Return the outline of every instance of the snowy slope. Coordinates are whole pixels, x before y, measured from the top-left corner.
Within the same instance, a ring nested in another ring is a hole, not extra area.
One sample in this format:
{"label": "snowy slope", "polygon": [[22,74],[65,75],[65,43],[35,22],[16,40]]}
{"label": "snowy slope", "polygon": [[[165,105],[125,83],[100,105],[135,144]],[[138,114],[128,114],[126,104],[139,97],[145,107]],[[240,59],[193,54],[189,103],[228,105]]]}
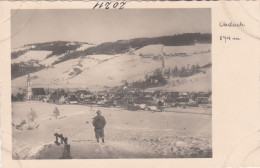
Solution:
{"label": "snowy slope", "polygon": [[86,85],[87,86],[96,88],[95,87],[96,85],[100,86],[108,86],[112,87],[114,86],[121,85],[123,80],[131,81],[138,80],[143,78],[145,74],[153,72],[155,69],[160,67],[162,63],[152,60],[153,59],[145,60],[142,59],[138,56],[121,55],[117,55],[112,58],[113,59],[105,60],[102,62],[83,72],[76,77],[70,80],[71,85],[77,85],[78,81],[80,81]]}
{"label": "snowy slope", "polygon": [[75,50],[80,51],[82,51],[87,49],[88,48],[96,46],[94,45],[88,44],[84,44],[82,45],[78,48]]}
{"label": "snowy slope", "polygon": [[[72,88],[77,87],[84,88],[88,88],[92,90],[102,90],[106,87],[112,87],[117,86],[122,84],[122,80],[126,80],[130,83],[144,78],[146,74],[152,74],[154,70],[162,67],[162,62],[151,58],[142,58],[138,56],[134,55],[95,55],[91,56],[87,56],[80,58],[74,59],[54,65],[53,68],[47,68],[37,72],[31,74],[33,87],[57,87]],[[200,67],[209,63],[210,63],[210,53],[204,54],[196,54],[192,56],[186,57],[170,57],[166,59],[165,63],[165,67],[173,68],[176,66],[178,67],[190,65],[199,63]],[[25,87],[26,81],[26,75],[21,77],[17,78],[12,81],[12,87],[18,86]],[[185,88],[189,88],[194,89],[191,86],[195,85],[202,86],[201,84],[194,82],[189,85]],[[197,80],[202,84],[204,79],[199,80],[205,76],[199,75]],[[182,90],[183,86],[177,86]],[[204,87],[207,91],[210,86],[208,87]]]}
{"label": "snowy slope", "polygon": [[211,78],[212,80],[211,72],[211,68],[206,68],[208,69],[203,69],[205,70],[205,74],[203,73],[199,73],[195,75],[189,77],[183,78],[172,78],[169,80],[167,85],[162,87],[150,88],[146,90],[148,91],[152,91],[159,90],[166,91],[185,92],[193,92],[208,91],[212,90],[212,85]]}
{"label": "snowy slope", "polygon": [[12,64],[15,63],[28,62],[32,60],[37,60],[41,61],[45,59],[48,55],[52,53],[51,51],[29,51],[27,52],[21,56],[15,59],[12,59]]}
{"label": "snowy slope", "polygon": [[12,52],[15,52],[25,50],[32,49],[30,48],[35,48],[35,45],[29,45],[27,46],[20,47],[13,49],[12,48]]}
{"label": "snowy slope", "polygon": [[[200,152],[203,150],[211,147],[211,134],[212,126],[211,115],[200,115],[210,113],[211,109],[199,108],[185,108],[187,109],[174,108],[168,109],[167,112],[153,113],[146,111],[134,112],[117,108],[113,108],[91,107],[83,105],[58,105],[49,103],[45,103],[37,101],[28,101],[24,102],[14,102],[12,105],[12,123],[17,124],[21,123],[22,119],[27,119],[27,113],[32,107],[37,114],[36,123],[40,124],[38,129],[30,130],[18,130],[12,127],[12,149],[13,159],[29,159],[35,159],[36,152],[42,147],[47,144],[53,144],[55,130],[59,129],[66,138],[67,136],[72,147],[71,153],[72,159],[88,159],[93,157],[100,158],[108,157],[117,158],[119,156],[127,158],[130,156],[140,157],[140,151],[145,151],[152,149],[154,154],[163,154],[158,157],[179,156],[177,152],[181,148],[182,159],[188,153]],[[96,110],[101,110],[109,125],[106,129],[106,145],[100,145],[96,143],[93,130],[93,126],[89,124],[95,115]],[[51,115],[55,107],[57,106],[62,115],[67,117],[58,120],[52,119]],[[51,150],[48,154],[50,155],[49,159],[56,159],[51,157],[55,153],[59,150]],[[58,160],[62,155],[62,151],[57,158]],[[92,145],[94,148],[87,148]],[[117,145],[119,148],[112,148]],[[63,148],[63,144],[59,147]],[[103,150],[99,150],[101,146]],[[139,146],[132,146],[134,144]],[[98,155],[94,155],[98,152]]]}
{"label": "snowy slope", "polygon": [[[160,62],[153,61],[152,59],[148,60],[142,60],[139,56],[131,57],[127,55],[119,55],[111,56],[98,55],[94,56],[75,59],[73,59],[56,65],[52,68],[45,69],[31,74],[31,77],[35,77],[32,81],[32,86],[38,86],[45,87],[49,85],[51,87],[90,87],[94,89],[100,86],[109,86],[122,85],[121,80],[138,80],[144,77],[144,74],[153,72],[157,68],[161,66]],[[12,86],[25,86],[26,82],[26,75],[21,77],[17,78],[12,81]]]}
{"label": "snowy slope", "polygon": [[[51,51],[29,51],[17,58],[12,60],[12,62],[24,62],[33,60],[37,58],[39,64],[47,66],[45,68],[31,74],[33,87],[72,88],[88,88],[91,90],[103,90],[108,87],[112,87],[122,85],[122,81],[126,80],[130,83],[144,79],[146,74],[152,74],[157,69],[163,67],[163,59],[154,59],[153,56],[162,56],[164,59],[164,68],[186,67],[194,65],[204,66],[211,63],[211,59],[210,44],[198,44],[200,45],[188,46],[177,46],[149,45],[137,50],[130,54],[104,55],[87,55],[72,59],[53,65],[52,64],[64,56],[64,54],[56,55],[46,59],[47,55],[51,54]],[[188,81],[181,85],[173,85],[175,79],[169,79],[169,84],[168,89],[187,90],[211,90],[211,71],[208,69],[205,74],[200,73],[186,79]],[[25,88],[27,75],[25,75],[12,80],[12,85],[16,90],[20,87]],[[179,56],[174,54],[184,52],[185,52],[186,56]],[[89,47],[92,45],[84,44],[80,47]],[[146,54],[153,57],[143,57],[139,54],[145,55]]]}
{"label": "snowy slope", "polygon": [[[51,85],[55,85],[62,84],[62,79],[64,82],[64,73],[69,70],[69,68],[78,63],[78,60],[76,59],[72,60],[70,60],[56,65],[52,68],[46,68],[40,71],[33,73],[31,73],[31,77],[36,79],[32,79],[32,85],[37,86],[42,86],[40,87]],[[12,80],[12,85],[14,86],[18,86],[20,85],[25,86],[26,82],[26,77],[27,77],[26,75]]]}
{"label": "snowy slope", "polygon": [[136,55],[151,56],[161,56],[163,55],[172,56],[180,54],[184,54],[189,55],[201,53],[207,53],[211,51],[211,44],[194,44],[196,45],[186,46],[172,46],[154,45],[149,45],[137,50],[134,52]]}
{"label": "snowy slope", "polygon": [[183,66],[192,65],[196,65],[198,64],[200,66],[206,65],[210,63],[211,63],[211,53],[204,53],[202,54],[195,54],[191,56],[181,57],[165,57],[165,67],[168,68],[172,68],[176,66],[179,68]]}
{"label": "snowy slope", "polygon": [[149,45],[147,46],[146,46],[135,51],[134,50],[135,55],[142,55],[144,56],[149,55],[153,56],[162,55],[163,53],[162,54],[163,45]]}
{"label": "snowy slope", "polygon": [[175,55],[179,54],[184,53],[187,55],[202,53],[205,53],[211,51],[211,44],[194,44],[196,45],[188,46],[164,46],[163,48],[163,52],[167,55]]}

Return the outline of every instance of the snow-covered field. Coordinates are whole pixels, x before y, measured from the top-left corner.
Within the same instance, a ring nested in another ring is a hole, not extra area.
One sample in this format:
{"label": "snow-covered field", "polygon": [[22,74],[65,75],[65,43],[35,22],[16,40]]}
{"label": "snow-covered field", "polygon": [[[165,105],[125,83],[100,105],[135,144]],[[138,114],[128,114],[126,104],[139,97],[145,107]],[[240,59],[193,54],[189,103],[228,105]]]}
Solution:
{"label": "snow-covered field", "polygon": [[[13,142],[13,159],[57,159],[61,157],[62,151],[62,147],[56,147],[54,144],[54,132],[59,132],[68,137],[68,142],[71,146],[71,155],[73,159],[100,158],[155,158],[168,157],[172,158],[181,157],[211,157],[211,109],[197,108],[190,108],[184,109],[172,108],[162,112],[155,113],[148,111],[129,111],[118,108],[108,108],[92,107],[80,105],[58,105],[31,101],[33,102],[16,102],[12,104],[12,120],[13,124],[19,124],[22,120],[27,118],[27,114],[31,107],[36,111],[38,117],[35,122],[39,125],[37,129],[27,130],[26,126],[23,130],[19,130],[14,127],[12,132]],[[100,109],[107,122],[105,129],[105,136],[106,144],[102,145],[95,142],[93,127],[91,123],[97,109]],[[57,120],[51,117],[53,111],[55,107],[59,108],[62,118]]]}

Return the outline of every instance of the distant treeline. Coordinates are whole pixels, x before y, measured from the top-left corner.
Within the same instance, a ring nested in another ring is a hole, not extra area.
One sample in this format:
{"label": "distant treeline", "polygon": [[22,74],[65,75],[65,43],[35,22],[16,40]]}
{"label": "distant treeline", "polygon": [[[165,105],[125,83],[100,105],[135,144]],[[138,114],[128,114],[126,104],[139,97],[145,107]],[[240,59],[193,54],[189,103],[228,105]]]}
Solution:
{"label": "distant treeline", "polygon": [[126,53],[129,49],[133,48],[135,49],[139,49],[145,46],[150,45],[161,44],[167,46],[177,46],[190,45],[194,45],[195,42],[202,43],[211,43],[211,34],[190,33],[187,33],[183,34],[179,34],[172,36],[168,36],[149,38],[139,38],[128,40],[122,40],[115,42],[104,43],[99,45],[95,47],[92,47],[84,51],[89,52],[89,54],[107,54],[109,55]]}

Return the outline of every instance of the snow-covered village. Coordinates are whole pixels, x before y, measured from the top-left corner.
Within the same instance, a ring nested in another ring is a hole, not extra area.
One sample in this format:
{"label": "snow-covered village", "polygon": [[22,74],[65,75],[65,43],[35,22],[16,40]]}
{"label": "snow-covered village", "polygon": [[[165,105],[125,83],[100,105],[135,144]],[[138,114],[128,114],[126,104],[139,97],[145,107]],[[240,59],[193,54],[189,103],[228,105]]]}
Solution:
{"label": "snow-covered village", "polygon": [[[45,42],[24,42],[12,48],[11,58],[12,92],[12,151],[13,159],[87,159],[142,158],[212,158],[212,79],[211,44],[212,37],[209,24],[207,32],[196,30],[190,34],[190,30],[158,36],[154,35],[150,36],[141,32],[142,37],[137,36],[127,39],[118,35],[117,40],[99,42],[87,40],[83,42],[77,39],[65,40],[45,40]],[[38,18],[47,17],[46,13],[40,11]],[[129,31],[140,31],[130,25]],[[188,13],[200,13],[199,9]],[[183,18],[188,10],[183,10]],[[177,25],[172,24],[167,27],[171,28]],[[116,29],[123,32],[124,27]],[[112,21],[106,27],[114,25]],[[199,22],[206,22],[202,17]],[[103,124],[102,128],[98,128],[101,122]],[[144,15],[144,19],[151,16]],[[163,35],[164,30],[159,30]],[[36,24],[41,25],[37,20]]]}

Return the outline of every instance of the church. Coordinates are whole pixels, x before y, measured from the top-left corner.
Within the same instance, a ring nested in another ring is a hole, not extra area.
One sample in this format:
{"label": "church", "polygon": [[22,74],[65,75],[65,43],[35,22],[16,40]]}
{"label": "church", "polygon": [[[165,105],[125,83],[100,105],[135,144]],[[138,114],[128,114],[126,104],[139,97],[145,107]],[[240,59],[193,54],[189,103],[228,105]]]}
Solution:
{"label": "church", "polygon": [[31,85],[31,81],[30,72],[27,77],[26,92],[26,100],[35,100],[39,101],[43,100],[46,96],[46,92],[45,92],[44,88],[32,88]]}

